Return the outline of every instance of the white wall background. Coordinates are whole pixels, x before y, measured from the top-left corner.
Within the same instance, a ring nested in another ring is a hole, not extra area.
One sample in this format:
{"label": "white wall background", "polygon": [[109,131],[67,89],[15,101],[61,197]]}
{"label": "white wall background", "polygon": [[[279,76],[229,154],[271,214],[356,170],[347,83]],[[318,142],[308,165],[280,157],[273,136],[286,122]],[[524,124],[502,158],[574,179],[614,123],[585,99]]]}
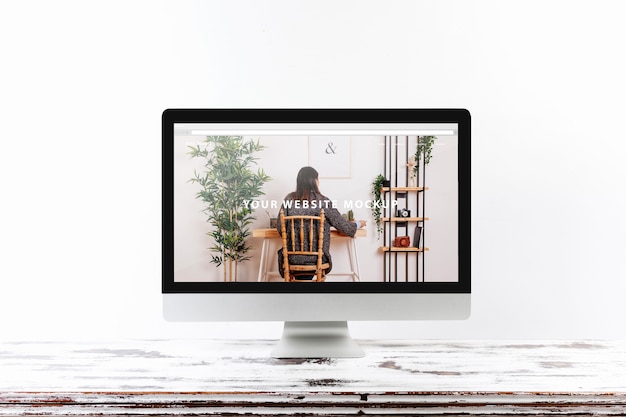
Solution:
{"label": "white wall background", "polygon": [[279,337],[279,323],[197,324],[165,323],[161,318],[160,273],[160,113],[168,107],[466,107],[473,115],[473,315],[464,322],[355,323],[352,327],[355,337],[496,338],[625,338],[626,274],[622,258],[626,245],[624,181],[626,58],[623,51],[625,5],[618,1],[354,1],[33,1],[0,3],[0,135],[0,184],[3,196],[0,211],[0,338],[5,339],[152,337]]}

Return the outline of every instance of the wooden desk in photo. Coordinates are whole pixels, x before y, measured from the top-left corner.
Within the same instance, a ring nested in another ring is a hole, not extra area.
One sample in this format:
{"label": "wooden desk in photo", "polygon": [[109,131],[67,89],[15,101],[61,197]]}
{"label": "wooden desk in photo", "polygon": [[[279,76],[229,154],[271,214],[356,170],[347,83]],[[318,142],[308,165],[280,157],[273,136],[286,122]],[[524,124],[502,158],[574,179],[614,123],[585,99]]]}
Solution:
{"label": "wooden desk in photo", "polygon": [[[260,264],[259,263],[258,282],[267,282],[272,277],[280,277],[278,270],[277,260],[274,266],[270,268],[269,264],[274,260],[277,252],[280,247],[280,236],[277,230],[272,228],[253,229],[252,237],[263,239]],[[365,229],[357,229],[354,239],[334,229],[331,229],[331,251],[336,252],[337,243],[344,242],[347,248],[350,268],[350,272],[338,272],[332,271],[326,276],[350,276],[353,282],[360,281],[360,276],[357,247],[355,242],[355,238],[366,237],[367,234]]]}

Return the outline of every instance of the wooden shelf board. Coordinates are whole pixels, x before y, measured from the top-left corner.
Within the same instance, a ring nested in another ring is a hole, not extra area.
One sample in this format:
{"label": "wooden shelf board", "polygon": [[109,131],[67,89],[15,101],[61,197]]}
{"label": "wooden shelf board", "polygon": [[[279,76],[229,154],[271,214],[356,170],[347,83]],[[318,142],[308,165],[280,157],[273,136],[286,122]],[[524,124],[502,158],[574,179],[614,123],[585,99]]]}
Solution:
{"label": "wooden shelf board", "polygon": [[394,247],[389,248],[389,247],[384,246],[379,248],[379,251],[384,252],[420,252],[427,251],[430,249],[428,248],[420,248],[410,247],[406,248]]}
{"label": "wooden shelf board", "polygon": [[412,217],[405,218],[399,217],[392,217],[391,219],[388,217],[384,217],[380,220],[387,222],[391,221],[392,222],[407,222],[405,221],[413,222],[417,222],[428,221],[429,219],[430,218]]}
{"label": "wooden shelf board", "polygon": [[381,191],[384,192],[394,191],[399,192],[420,191],[430,190],[429,189],[428,187],[381,187]]}

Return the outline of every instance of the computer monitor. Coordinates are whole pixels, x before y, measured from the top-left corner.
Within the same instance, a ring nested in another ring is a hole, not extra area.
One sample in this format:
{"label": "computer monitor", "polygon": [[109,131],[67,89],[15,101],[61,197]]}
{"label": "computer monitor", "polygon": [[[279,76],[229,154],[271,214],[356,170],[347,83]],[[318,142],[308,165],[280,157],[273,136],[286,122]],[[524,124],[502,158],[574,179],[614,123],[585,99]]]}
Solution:
{"label": "computer monitor", "polygon": [[[404,320],[457,320],[469,317],[471,292],[470,155],[470,113],[464,109],[167,109],[162,114],[163,199],[162,284],[164,318],[171,321],[285,321],[283,336],[272,355],[278,357],[326,357],[361,356],[362,352],[349,335],[347,321]],[[288,214],[293,206],[316,215],[324,207],[328,253],[324,252],[324,273],[296,281],[285,271],[280,210]],[[306,185],[297,182],[298,175],[308,175]],[[303,197],[301,188],[310,187]]]}

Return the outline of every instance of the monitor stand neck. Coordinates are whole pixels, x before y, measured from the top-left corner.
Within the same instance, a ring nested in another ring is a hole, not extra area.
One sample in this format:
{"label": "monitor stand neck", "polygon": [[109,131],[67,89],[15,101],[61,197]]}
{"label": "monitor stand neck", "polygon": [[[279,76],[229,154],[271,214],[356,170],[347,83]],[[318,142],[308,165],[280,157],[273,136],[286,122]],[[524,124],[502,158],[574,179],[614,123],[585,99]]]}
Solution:
{"label": "monitor stand neck", "polygon": [[364,357],[364,352],[351,337],[346,321],[313,322],[285,321],[281,339],[270,355],[275,358],[322,358],[331,357],[335,358]]}

